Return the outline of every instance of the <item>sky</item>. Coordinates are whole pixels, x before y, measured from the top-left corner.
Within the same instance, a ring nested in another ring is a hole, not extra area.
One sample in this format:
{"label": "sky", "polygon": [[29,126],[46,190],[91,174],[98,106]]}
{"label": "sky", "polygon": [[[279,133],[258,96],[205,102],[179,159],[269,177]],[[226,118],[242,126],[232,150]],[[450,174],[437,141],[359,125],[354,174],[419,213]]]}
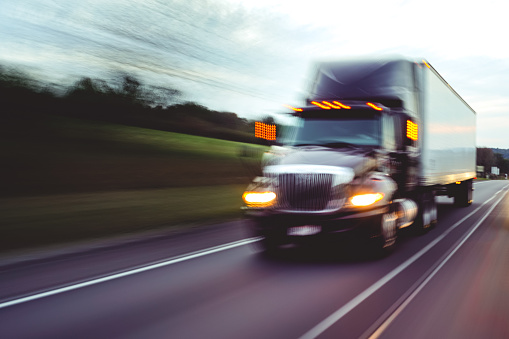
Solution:
{"label": "sky", "polygon": [[133,74],[144,83],[178,89],[184,93],[180,100],[197,102],[212,109],[231,112],[252,119],[284,111],[283,104],[302,105],[313,62],[368,55],[398,55],[426,59],[477,113],[477,146],[483,147],[509,148],[509,47],[506,36],[509,31],[508,3],[504,1],[460,1],[368,0],[364,1],[322,0],[305,1],[267,0],[123,0],[83,0],[77,1],[55,0],[0,0],[0,65],[20,68],[35,77],[54,84],[69,85],[84,76],[109,80],[123,73]]}

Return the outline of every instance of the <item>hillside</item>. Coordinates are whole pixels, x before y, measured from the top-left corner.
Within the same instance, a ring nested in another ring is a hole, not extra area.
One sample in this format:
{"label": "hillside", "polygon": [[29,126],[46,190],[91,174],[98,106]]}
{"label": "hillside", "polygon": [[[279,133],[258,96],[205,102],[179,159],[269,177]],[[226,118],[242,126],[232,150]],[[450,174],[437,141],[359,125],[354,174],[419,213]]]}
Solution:
{"label": "hillside", "polygon": [[267,147],[230,141],[103,122],[49,115],[31,116],[23,115],[24,119],[5,121],[0,126],[0,151],[3,157],[0,176],[6,180],[0,181],[0,253],[13,250],[149,230],[161,227],[170,227],[232,219],[239,217],[242,192],[260,167],[260,157]]}
{"label": "hillside", "polygon": [[[30,119],[26,116],[21,122],[11,121],[0,126],[0,150],[3,155],[3,165],[0,169],[1,178],[11,178],[0,183],[0,196],[108,191],[112,190],[221,185],[228,184],[247,184],[253,175],[249,168],[258,168],[255,163],[267,147],[224,140],[156,130],[110,123],[57,116],[46,115]],[[241,157],[247,148],[252,151],[246,153],[256,157]]]}

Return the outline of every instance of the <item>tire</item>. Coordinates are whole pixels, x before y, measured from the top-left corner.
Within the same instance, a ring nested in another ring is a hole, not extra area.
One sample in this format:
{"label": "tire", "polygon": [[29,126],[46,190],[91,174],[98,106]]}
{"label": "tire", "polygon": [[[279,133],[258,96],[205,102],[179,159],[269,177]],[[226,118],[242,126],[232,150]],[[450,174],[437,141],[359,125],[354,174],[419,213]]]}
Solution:
{"label": "tire", "polygon": [[471,180],[467,180],[462,182],[460,183],[462,184],[456,185],[455,189],[454,198],[454,204],[458,207],[467,207],[471,205],[473,200],[473,181]]}
{"label": "tire", "polygon": [[434,194],[432,191],[424,191],[420,196],[418,200],[419,210],[415,221],[413,227],[416,234],[421,235],[427,233],[437,222],[438,217],[437,212],[437,207]]}
{"label": "tire", "polygon": [[390,212],[385,213],[378,218],[377,221],[380,227],[380,236],[375,239],[374,251],[377,256],[382,257],[386,256],[393,252],[396,244],[397,234],[397,220],[396,213],[390,208]]}

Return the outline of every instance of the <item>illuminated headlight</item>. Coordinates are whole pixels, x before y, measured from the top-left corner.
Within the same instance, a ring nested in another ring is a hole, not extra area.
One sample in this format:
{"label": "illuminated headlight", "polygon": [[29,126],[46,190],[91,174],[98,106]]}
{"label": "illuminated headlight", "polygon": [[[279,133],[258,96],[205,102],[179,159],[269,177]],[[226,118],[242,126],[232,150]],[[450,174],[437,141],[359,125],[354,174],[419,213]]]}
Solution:
{"label": "illuminated headlight", "polygon": [[371,193],[369,194],[363,194],[357,195],[351,198],[350,200],[352,205],[360,207],[363,206],[368,206],[373,204],[383,199],[384,195],[381,193]]}
{"label": "illuminated headlight", "polygon": [[276,193],[269,191],[263,192],[259,192],[245,191],[242,197],[244,201],[248,207],[267,207],[272,205],[275,201],[276,197]]}

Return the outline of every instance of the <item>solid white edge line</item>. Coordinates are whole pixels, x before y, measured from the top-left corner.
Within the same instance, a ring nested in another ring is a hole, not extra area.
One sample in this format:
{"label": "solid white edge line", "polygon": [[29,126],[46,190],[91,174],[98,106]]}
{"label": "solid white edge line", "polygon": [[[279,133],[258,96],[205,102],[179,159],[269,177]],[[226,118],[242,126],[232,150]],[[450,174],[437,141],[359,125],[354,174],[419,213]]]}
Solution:
{"label": "solid white edge line", "polygon": [[238,247],[246,245],[260,240],[260,237],[254,237],[241,240],[185,254],[174,258],[134,269],[95,279],[59,288],[12,300],[0,303],[0,309],[35,300],[54,295],[105,282],[124,277],[147,271],[181,262],[200,257]]}
{"label": "solid white edge line", "polygon": [[506,191],[502,196],[487,212],[467,234],[461,241],[446,257],[407,298],[378,328],[368,339],[375,339],[379,337],[385,330],[416,296],[428,283],[437,273],[450,259],[468,239],[473,234],[489,215],[498,205],[500,203],[507,193]]}
{"label": "solid white edge line", "polygon": [[373,294],[393,278],[417,260],[432,248],[463,222],[481,209],[485,205],[493,199],[508,186],[507,185],[498,191],[490,198],[473,211],[449,228],[442,234],[429,244],[404,262],[369,287],[351,300],[341,307],[300,337],[299,339],[312,339],[316,338],[356,307]]}

